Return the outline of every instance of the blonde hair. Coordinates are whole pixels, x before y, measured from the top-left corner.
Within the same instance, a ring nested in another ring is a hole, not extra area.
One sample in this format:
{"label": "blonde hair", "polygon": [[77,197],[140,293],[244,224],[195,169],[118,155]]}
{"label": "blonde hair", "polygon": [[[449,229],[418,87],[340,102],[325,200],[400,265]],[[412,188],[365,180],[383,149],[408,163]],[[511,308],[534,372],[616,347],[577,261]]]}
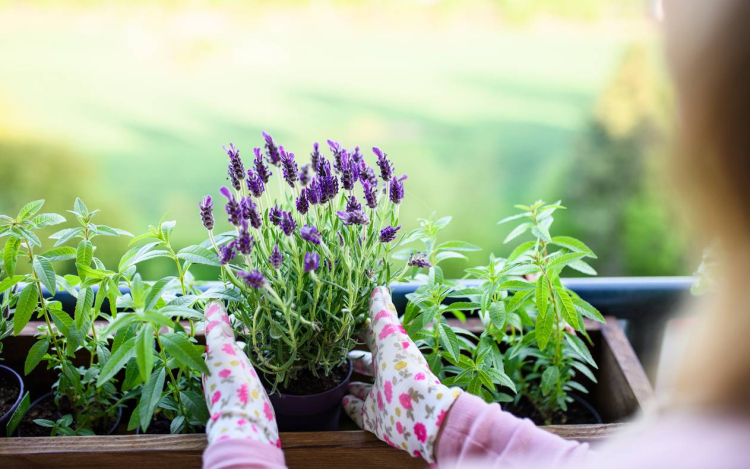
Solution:
{"label": "blonde hair", "polygon": [[699,319],[678,373],[675,403],[684,406],[719,408],[734,411],[750,411],[750,305],[745,296],[749,290],[746,279],[750,268],[750,91],[750,0],[674,0],[665,2],[665,24],[667,32],[667,53],[676,86],[681,141],[671,165],[685,204],[703,243],[719,237],[726,253],[715,300]]}

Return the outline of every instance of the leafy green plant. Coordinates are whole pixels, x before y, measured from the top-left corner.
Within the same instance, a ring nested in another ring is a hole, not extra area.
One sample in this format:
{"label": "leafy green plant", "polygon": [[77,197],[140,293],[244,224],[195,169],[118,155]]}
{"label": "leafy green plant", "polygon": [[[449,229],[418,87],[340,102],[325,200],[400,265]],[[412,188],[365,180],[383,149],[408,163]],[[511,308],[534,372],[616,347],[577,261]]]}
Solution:
{"label": "leafy green plant", "polygon": [[[96,385],[99,374],[111,358],[106,338],[96,333],[95,321],[101,316],[107,316],[102,310],[103,301],[109,297],[112,314],[116,314],[115,300],[118,295],[117,276],[100,274],[107,271],[96,255],[92,240],[98,236],[133,236],[125,231],[93,223],[97,210],[90,211],[81,200],[77,199],[71,212],[79,223],[78,227],[65,229],[49,236],[57,241],[52,249],[39,253],[42,243],[36,232],[43,227],[62,223],[67,220],[59,214],[49,213],[38,214],[44,203],[43,199],[25,205],[16,217],[0,216],[0,235],[8,237],[3,250],[3,279],[0,285],[5,310],[13,309],[13,333],[19,334],[35,314],[44,321],[37,334],[37,341],[29,351],[24,368],[27,375],[44,361],[49,369],[56,369],[60,373],[53,388],[55,402],[59,405],[64,401],[73,413],[52,426],[56,433],[92,434],[114,420],[122,402],[113,383],[103,387]],[[64,288],[77,299],[74,319],[63,311],[61,303],[52,299],[58,288]],[[75,260],[77,275],[58,276],[53,263]],[[20,259],[25,259],[30,265],[29,274],[20,274],[17,268]],[[88,356],[88,366],[75,367],[74,361],[77,356]],[[79,237],[77,248],[62,245]],[[93,290],[98,286],[98,294]]]}
{"label": "leafy green plant", "polygon": [[[407,330],[421,347],[429,350],[429,362],[433,371],[447,383],[461,387],[491,402],[512,402],[517,406],[522,398],[528,400],[544,422],[563,419],[573,392],[587,393],[580,376],[596,381],[592,370],[596,365],[588,348],[580,336],[591,342],[584,328],[584,317],[601,322],[605,321],[598,311],[561,283],[560,274],[567,267],[592,276],[597,272],[582,259],[597,257],[582,241],[564,236],[551,236],[550,231],[555,211],[564,208],[558,203],[549,205],[540,201],[530,206],[517,206],[522,212],[499,222],[521,221],[505,239],[507,243],[529,232],[534,239],[519,244],[506,259],[491,257],[488,265],[467,269],[467,278],[473,281],[471,287],[444,280],[438,266],[432,265],[425,285],[410,296],[404,320]],[[441,314],[448,311],[464,322],[464,311],[476,311],[483,325],[482,333],[477,336],[459,327],[451,327]],[[436,243],[434,236],[419,236],[429,254]],[[469,300],[443,304],[448,298]],[[502,386],[516,394],[510,395],[500,391]]]}
{"label": "leafy green plant", "polygon": [[[399,205],[404,197],[403,177],[396,177],[386,154],[374,147],[382,186],[374,169],[368,166],[358,148],[350,151],[331,141],[332,162],[325,157],[316,143],[311,154],[311,164],[298,168],[295,156],[276,144],[270,135],[264,133],[265,155],[256,147],[251,169],[247,171],[237,149],[232,144],[228,150],[231,188],[223,187],[220,192],[226,199],[226,212],[233,231],[221,236],[214,236],[213,200],[207,196],[201,204],[201,218],[215,252],[213,258],[222,264],[222,278],[227,286],[235,286],[245,299],[233,309],[236,332],[245,338],[249,356],[274,388],[287,387],[302,374],[317,376],[330,374],[332,370],[345,364],[348,352],[357,344],[357,334],[366,317],[370,294],[375,286],[385,284],[401,274],[393,273],[387,259],[397,242]],[[271,168],[277,175],[279,190],[274,197],[270,191]]]}

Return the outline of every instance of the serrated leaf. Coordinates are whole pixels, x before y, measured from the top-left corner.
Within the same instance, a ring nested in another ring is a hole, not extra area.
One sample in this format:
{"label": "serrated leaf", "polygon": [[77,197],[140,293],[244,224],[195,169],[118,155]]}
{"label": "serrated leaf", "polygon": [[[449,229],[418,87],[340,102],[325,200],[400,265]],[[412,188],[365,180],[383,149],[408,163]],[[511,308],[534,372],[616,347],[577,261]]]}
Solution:
{"label": "serrated leaf", "polygon": [[541,383],[541,387],[543,395],[548,395],[555,387],[557,383],[559,376],[559,371],[555,366],[551,366],[546,369],[542,375]]}
{"label": "serrated leaf", "polygon": [[451,241],[448,241],[441,244],[436,247],[436,251],[463,251],[467,252],[476,251],[480,251],[481,248],[472,244],[462,241],[455,240]]}
{"label": "serrated leaf", "polygon": [[540,275],[536,282],[535,297],[535,304],[538,312],[540,313],[547,310],[547,306],[549,299],[550,293],[546,275]]}
{"label": "serrated leaf", "polygon": [[162,245],[161,241],[138,246],[133,248],[126,253],[121,260],[118,268],[119,272],[123,272],[139,263],[152,259],[162,257],[172,257],[168,250],[153,250],[157,246]]}
{"label": "serrated leaf", "polygon": [[4,266],[6,273],[9,277],[14,275],[17,263],[17,258],[21,241],[20,239],[11,237],[7,241],[4,248],[3,255],[3,260]]}
{"label": "serrated leaf", "polygon": [[202,354],[197,347],[184,336],[176,333],[167,333],[160,336],[161,343],[169,354],[174,358],[182,365],[197,371],[208,374],[209,371],[202,357]]}
{"label": "serrated leaf", "polygon": [[79,235],[83,232],[83,228],[68,228],[60,231],[50,236],[50,239],[58,239],[54,246],[56,247],[61,245]]}
{"label": "serrated leaf", "polygon": [[165,277],[156,282],[151,288],[146,296],[144,309],[148,310],[153,308],[161,297],[162,293],[166,290],[167,286],[177,277]]}
{"label": "serrated leaf", "polygon": [[518,291],[535,290],[535,284],[533,283],[520,280],[508,280],[499,285],[498,290]]}
{"label": "serrated leaf", "polygon": [[78,269],[78,273],[82,280],[85,280],[86,274],[82,272],[81,267],[90,267],[91,263],[93,259],[93,246],[91,242],[84,239],[79,244],[77,248],[76,259],[76,265]]}
{"label": "serrated leaf", "polygon": [[509,235],[504,239],[503,243],[505,244],[509,242],[525,233],[529,228],[533,226],[529,221],[518,226],[509,233]]}
{"label": "serrated leaf", "polygon": [[62,216],[58,214],[52,213],[44,213],[46,214],[41,214],[34,217],[31,222],[38,228],[55,225],[66,222],[66,219]]}
{"label": "serrated leaf", "polygon": [[4,293],[7,290],[11,288],[17,284],[26,277],[22,275],[13,276],[5,279],[0,283],[0,294]]}
{"label": "serrated leaf", "polygon": [[582,242],[574,238],[565,236],[556,236],[551,239],[550,242],[555,245],[563,247],[572,251],[586,254],[588,257],[597,258],[597,257],[591,249]]}
{"label": "serrated leaf", "polygon": [[14,435],[16,429],[23,419],[27,412],[30,406],[30,396],[29,392],[26,392],[21,402],[12,415],[8,421],[6,429],[6,434],[9,438]]}
{"label": "serrated leaf", "polygon": [[148,381],[153,369],[154,359],[154,327],[150,324],[145,324],[138,333],[136,343],[136,359],[141,379],[144,383]]}
{"label": "serrated leaf", "polygon": [[204,396],[193,391],[185,391],[180,393],[181,400],[193,418],[195,418],[203,424],[207,422],[210,416],[209,413]]}
{"label": "serrated leaf", "polygon": [[208,299],[218,299],[230,301],[244,301],[244,298],[236,289],[212,288],[203,293],[196,298],[197,300]]}
{"label": "serrated leaf", "polygon": [[500,302],[493,302],[489,309],[489,316],[492,323],[499,331],[503,331],[505,327],[506,315],[506,311],[504,303]]}
{"label": "serrated leaf", "polygon": [[197,245],[187,247],[181,250],[177,254],[177,258],[183,259],[195,264],[200,264],[219,267],[221,264],[215,252]]}
{"label": "serrated leaf", "polygon": [[556,290],[556,292],[561,301],[563,307],[562,310],[562,314],[563,318],[569,325],[575,329],[580,329],[578,328],[583,326],[579,324],[578,319],[578,314],[575,309],[574,304],[572,300],[564,288],[560,285]]}
{"label": "serrated leaf", "polygon": [[582,373],[585,376],[591,380],[592,382],[597,383],[595,376],[591,370],[583,363],[576,361],[570,361],[571,366]]}
{"label": "serrated leaf", "polygon": [[506,261],[511,262],[515,260],[530,249],[534,247],[536,243],[535,241],[528,241],[516,247],[508,257]]}
{"label": "serrated leaf", "polygon": [[439,251],[435,256],[435,262],[438,263],[448,259],[461,259],[465,260],[468,259],[466,256],[460,253],[451,251]]}
{"label": "serrated leaf", "polygon": [[513,220],[519,219],[523,217],[528,217],[532,214],[529,212],[525,212],[523,213],[518,214],[510,216],[509,216],[497,222],[498,225],[506,223]]}
{"label": "serrated leaf", "polygon": [[178,317],[184,319],[204,320],[205,318],[203,314],[191,308],[183,306],[175,305],[168,305],[158,310],[158,314],[172,318],[173,317]]}
{"label": "serrated leaf", "polygon": [[97,387],[100,387],[106,383],[115,376],[120,369],[126,365],[135,352],[135,344],[136,338],[131,338],[118,348],[116,352],[113,353],[109,361],[102,367],[97,382]]}
{"label": "serrated leaf", "polygon": [[16,219],[19,222],[27,219],[32,216],[40,210],[43,205],[45,201],[43,200],[36,200],[25,205],[20,211]]}
{"label": "serrated leaf", "polygon": [[38,295],[39,293],[36,284],[29,284],[21,291],[13,318],[14,331],[14,335],[19,335],[30,319],[38,303]]}
{"label": "serrated leaf", "polygon": [[477,395],[477,396],[481,395],[482,384],[481,380],[479,376],[474,376],[470,382],[467,388],[467,392],[471,393],[469,394]]}
{"label": "serrated leaf", "polygon": [[74,248],[65,246],[67,247],[62,247],[54,248],[40,255],[52,262],[63,261],[69,260],[76,259],[77,252]]}
{"label": "serrated leaf", "polygon": [[597,271],[587,263],[582,260],[576,260],[568,264],[568,267],[585,274],[594,276],[597,275]]}
{"label": "serrated leaf", "polygon": [[440,340],[443,347],[450,355],[454,360],[459,360],[460,354],[460,348],[459,344],[458,339],[454,331],[445,323],[441,323],[437,326],[439,327]]}
{"label": "serrated leaf", "polygon": [[565,333],[566,340],[573,350],[584,360],[590,365],[594,368],[598,368],[598,367],[589,350],[583,342],[577,337],[569,333]]}
{"label": "serrated leaf", "polygon": [[90,311],[94,301],[94,291],[89,287],[85,287],[80,290],[76,304],[74,317],[75,327],[80,333],[88,328]]}
{"label": "serrated leaf", "polygon": [[28,353],[27,357],[25,361],[24,371],[25,375],[29,375],[30,372],[33,371],[40,362],[46,353],[48,349],[49,343],[46,338],[36,342],[31,348]]}
{"label": "serrated leaf", "polygon": [[35,256],[33,262],[33,267],[34,271],[41,282],[47,289],[52,296],[56,293],[56,274],[51,262],[47,259],[41,256]]}
{"label": "serrated leaf", "polygon": [[73,320],[68,313],[60,310],[54,310],[50,310],[54,324],[57,328],[67,340],[70,340],[69,335],[71,326],[73,326]]}
{"label": "serrated leaf", "polygon": [[504,386],[510,389],[515,393],[517,392],[515,384],[506,374],[495,369],[490,368],[490,369],[485,370],[491,379],[493,383]]}
{"label": "serrated leaf", "polygon": [[75,201],[74,202],[74,211],[78,212],[78,214],[79,214],[85,218],[89,215],[89,211],[87,207],[81,199],[77,197]]}
{"label": "serrated leaf", "polygon": [[606,323],[605,319],[597,309],[587,302],[576,295],[576,296],[571,295],[576,309],[581,315],[587,318],[597,321],[601,323]]}
{"label": "serrated leaf", "polygon": [[141,398],[139,402],[139,420],[141,429],[145,432],[148,428],[154,413],[161,399],[166,377],[166,372],[163,367],[159,371],[151,375],[148,380],[142,391]]}
{"label": "serrated leaf", "polygon": [[585,255],[581,253],[564,253],[551,258],[547,265],[547,271],[550,271],[554,269],[561,269],[565,266],[574,261],[582,258]]}
{"label": "serrated leaf", "polygon": [[548,344],[551,336],[555,321],[555,312],[551,304],[542,311],[539,311],[537,315],[535,329],[535,337],[539,346],[540,350],[544,350]]}

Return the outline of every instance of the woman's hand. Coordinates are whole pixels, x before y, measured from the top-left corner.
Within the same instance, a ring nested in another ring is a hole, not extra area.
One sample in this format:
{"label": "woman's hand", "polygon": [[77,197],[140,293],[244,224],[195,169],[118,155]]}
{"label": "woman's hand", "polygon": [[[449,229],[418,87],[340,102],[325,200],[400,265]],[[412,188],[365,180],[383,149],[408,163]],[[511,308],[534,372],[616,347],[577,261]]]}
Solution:
{"label": "woman's hand", "polygon": [[206,430],[209,443],[231,438],[247,439],[268,443],[277,447],[281,447],[275,415],[267,395],[254,368],[245,354],[237,344],[224,306],[219,301],[211,301],[207,306],[205,312],[207,322],[205,330],[206,334],[207,352],[206,362],[211,372],[210,376],[203,375],[203,388],[210,415]]}
{"label": "woman's hand", "polygon": [[370,367],[376,384],[351,383],[349,389],[351,393],[344,398],[343,403],[346,412],[360,427],[371,432],[390,445],[407,451],[414,456],[423,458],[431,463],[435,462],[435,443],[445,416],[449,409],[461,392],[459,388],[449,388],[441,384],[431,371],[423,355],[408,336],[400,323],[388,289],[384,287],[377,287],[371,296],[370,313],[371,320],[367,332],[367,342],[372,354],[364,356],[355,366],[358,372]]}

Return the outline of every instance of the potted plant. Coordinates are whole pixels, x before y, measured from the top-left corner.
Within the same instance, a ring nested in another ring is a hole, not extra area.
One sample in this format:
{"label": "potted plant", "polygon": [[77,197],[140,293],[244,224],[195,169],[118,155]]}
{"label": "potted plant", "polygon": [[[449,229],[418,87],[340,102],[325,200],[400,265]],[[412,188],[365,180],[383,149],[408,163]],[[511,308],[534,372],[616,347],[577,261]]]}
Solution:
{"label": "potted plant", "polygon": [[[245,339],[247,354],[265,378],[281,429],[337,429],[341,402],[352,370],[346,354],[357,345],[357,335],[367,315],[369,296],[375,286],[386,284],[395,276],[387,259],[390,251],[397,243],[399,206],[404,197],[404,177],[396,177],[388,156],[376,147],[372,151],[377,157],[377,172],[367,164],[359,148],[349,151],[336,142],[328,141],[333,160],[324,156],[317,143],[313,146],[310,163],[299,168],[294,154],[277,145],[270,135],[263,133],[266,154],[256,147],[251,169],[246,171],[238,150],[232,144],[228,150],[231,188],[223,187],[220,192],[226,200],[226,212],[233,231],[215,238],[212,198],[206,197],[200,207],[203,224],[208,231],[209,239],[222,265],[221,278],[227,286],[235,286],[245,299],[233,308],[236,332]],[[278,192],[272,194],[270,189],[272,170],[278,182]]]}
{"label": "potted plant", "polygon": [[[549,235],[554,211],[563,208],[559,203],[548,205],[540,201],[530,206],[517,206],[524,212],[501,221],[522,220],[506,239],[506,243],[529,231],[534,239],[521,244],[505,259],[490,256],[489,265],[467,269],[467,277],[477,281],[476,287],[466,288],[457,283],[444,280],[438,263],[442,258],[436,240],[437,231],[446,224],[426,222],[409,237],[425,242],[425,267],[430,267],[425,285],[409,296],[409,303],[404,318],[407,330],[426,352],[432,370],[448,384],[458,386],[491,402],[504,402],[509,410],[542,424],[581,423],[602,423],[598,414],[581,396],[587,393],[586,382],[596,382],[594,371],[597,365],[582,338],[593,344],[584,326],[584,317],[604,323],[604,319],[598,311],[561,283],[560,274],[567,267],[592,276],[597,273],[582,259],[597,257],[584,243],[570,237]],[[464,311],[477,311],[483,329],[474,332],[449,324],[445,316],[447,312],[465,322]],[[449,297],[469,300],[443,304]]]}

